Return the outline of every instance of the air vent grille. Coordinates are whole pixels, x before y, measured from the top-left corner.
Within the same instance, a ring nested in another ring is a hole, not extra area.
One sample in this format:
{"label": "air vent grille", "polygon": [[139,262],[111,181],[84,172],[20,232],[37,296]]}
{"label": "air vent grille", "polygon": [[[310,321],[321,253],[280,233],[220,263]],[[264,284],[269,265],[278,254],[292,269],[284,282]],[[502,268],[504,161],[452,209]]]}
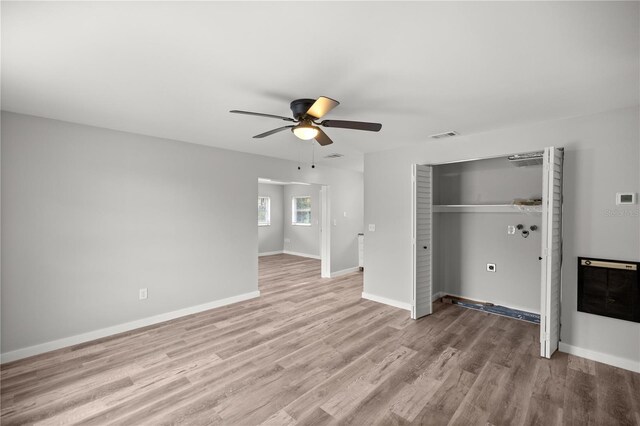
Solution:
{"label": "air vent grille", "polygon": [[459,133],[455,131],[450,131],[442,133],[431,135],[430,138],[437,139],[453,137],[458,135]]}
{"label": "air vent grille", "polygon": [[331,159],[335,158],[339,158],[345,156],[342,154],[337,153],[333,153],[323,157],[326,158]]}
{"label": "air vent grille", "polygon": [[543,152],[541,151],[539,152],[534,152],[518,154],[512,155],[508,157],[509,162],[514,165],[518,167],[540,165],[543,163]]}

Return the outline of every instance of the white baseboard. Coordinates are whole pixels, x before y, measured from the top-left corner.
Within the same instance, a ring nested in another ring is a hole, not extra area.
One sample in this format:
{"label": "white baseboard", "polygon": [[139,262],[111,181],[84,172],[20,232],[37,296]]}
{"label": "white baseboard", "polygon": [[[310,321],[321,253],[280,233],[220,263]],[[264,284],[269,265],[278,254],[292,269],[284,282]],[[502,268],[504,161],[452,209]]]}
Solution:
{"label": "white baseboard", "polygon": [[347,274],[359,271],[359,267],[351,267],[353,268],[342,269],[344,270],[336,271],[331,273],[331,278],[333,278]]}
{"label": "white baseboard", "polygon": [[60,339],[0,354],[0,363],[5,363],[74,345],[152,325],[185,316],[258,297],[260,296],[260,291],[255,291],[207,303],[177,310],[134,321],[100,329],[81,334]]}
{"label": "white baseboard", "polygon": [[278,254],[282,254],[285,253],[281,250],[279,251],[275,251],[259,253],[258,256],[258,257],[274,255]]}
{"label": "white baseboard", "polygon": [[445,296],[446,294],[447,293],[440,291],[442,292],[438,292],[432,295],[432,302],[433,302]]}
{"label": "white baseboard", "polygon": [[506,304],[502,304],[498,302],[494,301],[488,301],[473,297],[468,296],[464,296],[448,292],[442,292],[440,297],[448,295],[449,296],[465,299],[472,300],[479,303],[490,303],[521,311],[535,314],[540,315],[540,311],[529,308],[524,307],[511,304],[512,303]]}
{"label": "white baseboard", "polygon": [[362,294],[362,298],[376,302],[384,304],[398,308],[406,310],[411,311],[411,304],[402,302],[395,300],[363,292]]}
{"label": "white baseboard", "polygon": [[[402,302],[387,298],[379,296],[373,295],[372,294],[363,292],[362,294],[362,298],[380,303],[381,303],[402,309],[406,310],[411,311],[411,304]],[[446,295],[447,294],[443,292],[439,292],[432,295],[432,301],[434,301]]]}
{"label": "white baseboard", "polygon": [[640,361],[636,361],[586,349],[561,342],[559,344],[559,351],[610,365],[635,372],[640,374]]}
{"label": "white baseboard", "polygon": [[316,259],[320,260],[322,258],[318,255],[315,255],[303,253],[289,251],[284,249],[282,253],[292,255],[309,258]]}

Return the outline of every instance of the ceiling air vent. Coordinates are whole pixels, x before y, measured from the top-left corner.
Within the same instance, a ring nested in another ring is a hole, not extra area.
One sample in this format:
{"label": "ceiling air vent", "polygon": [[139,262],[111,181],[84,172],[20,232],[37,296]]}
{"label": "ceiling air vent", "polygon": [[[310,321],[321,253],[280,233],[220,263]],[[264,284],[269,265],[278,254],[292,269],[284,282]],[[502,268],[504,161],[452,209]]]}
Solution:
{"label": "ceiling air vent", "polygon": [[326,158],[331,159],[335,158],[339,158],[345,156],[342,154],[337,153],[333,153],[323,157]]}
{"label": "ceiling air vent", "polygon": [[454,131],[449,131],[443,133],[431,135],[430,138],[437,139],[452,137],[457,136],[458,134],[458,132]]}

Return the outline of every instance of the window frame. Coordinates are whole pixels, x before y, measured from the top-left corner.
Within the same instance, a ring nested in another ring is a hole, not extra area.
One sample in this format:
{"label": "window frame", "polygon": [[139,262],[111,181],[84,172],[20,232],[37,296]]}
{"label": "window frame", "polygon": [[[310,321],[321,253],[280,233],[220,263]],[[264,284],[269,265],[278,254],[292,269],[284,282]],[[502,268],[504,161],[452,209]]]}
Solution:
{"label": "window frame", "polygon": [[[259,194],[258,199],[258,226],[271,226],[271,221],[270,223],[271,218],[270,211],[270,201],[271,201],[269,196],[260,196]],[[260,217],[259,213],[260,205],[260,199],[265,199],[267,200],[266,209],[266,222],[260,222]]]}
{"label": "window frame", "polygon": [[[297,196],[292,196],[292,209],[291,224],[294,226],[312,226],[311,217],[312,207],[311,205],[312,197],[309,195],[301,195]],[[297,216],[297,212],[307,212],[308,210],[309,216],[309,223],[300,222],[296,222]],[[309,209],[297,209],[297,205],[296,200],[298,199],[302,199],[305,198],[309,199]]]}

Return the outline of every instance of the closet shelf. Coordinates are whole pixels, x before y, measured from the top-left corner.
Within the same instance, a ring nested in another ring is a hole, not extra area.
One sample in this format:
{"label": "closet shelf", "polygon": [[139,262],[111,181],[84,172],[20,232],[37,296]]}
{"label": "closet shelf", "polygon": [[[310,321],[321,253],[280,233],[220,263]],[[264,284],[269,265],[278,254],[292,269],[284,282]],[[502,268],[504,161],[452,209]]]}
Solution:
{"label": "closet shelf", "polygon": [[436,213],[541,213],[542,209],[542,205],[531,206],[527,206],[508,204],[496,204],[492,205],[433,205],[433,212]]}

